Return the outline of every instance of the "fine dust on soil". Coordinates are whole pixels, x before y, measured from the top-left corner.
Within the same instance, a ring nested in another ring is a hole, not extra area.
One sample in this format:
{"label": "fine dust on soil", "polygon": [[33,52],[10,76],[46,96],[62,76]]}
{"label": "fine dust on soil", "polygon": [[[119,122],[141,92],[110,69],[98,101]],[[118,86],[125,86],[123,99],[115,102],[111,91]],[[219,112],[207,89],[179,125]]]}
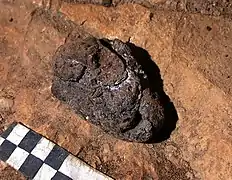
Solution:
{"label": "fine dust on soil", "polygon": [[212,15],[216,16],[223,15],[228,16],[232,15],[232,2],[228,0],[175,0],[60,0],[62,1],[70,3],[74,3],[93,4],[107,6],[117,6],[123,4],[138,4],[150,9],[157,10],[173,11],[186,12],[195,13],[199,13],[207,15]]}
{"label": "fine dust on soil", "polygon": [[1,162],[0,163],[0,179],[3,180],[23,180],[25,179],[23,175],[16,171],[11,167],[6,165],[5,163]]}
{"label": "fine dust on soil", "polygon": [[[116,179],[151,179],[155,180],[178,179],[209,179],[213,180],[228,179],[232,177],[232,136],[231,132],[232,128],[231,122],[232,116],[232,83],[231,79],[232,75],[231,59],[232,55],[232,27],[230,18],[231,6],[229,2],[222,3],[218,1],[213,7],[218,9],[225,6],[223,13],[209,13],[205,16],[203,11],[209,1],[199,6],[196,11],[203,14],[191,14],[192,10],[180,11],[170,8],[164,11],[153,9],[138,5],[129,4],[119,5],[115,7],[107,7],[91,5],[61,3],[38,0],[33,1],[29,0],[18,1],[4,0],[0,2],[0,114],[0,131],[3,131],[12,121],[19,121],[23,123],[57,143],[92,166],[111,176]],[[157,144],[146,144],[130,143],[116,139],[83,120],[83,118],[78,116],[68,107],[52,96],[50,87],[53,75],[52,68],[52,57],[60,45],[64,43],[65,39],[71,31],[79,27],[99,38],[105,37],[109,39],[118,38],[125,42],[129,41],[147,50],[160,68],[160,73],[164,82],[164,89],[176,107],[179,119],[176,128],[169,139]],[[0,179],[24,179],[5,164],[1,164]],[[158,1],[154,0],[148,0],[155,6]],[[204,9],[198,11],[199,7]],[[168,1],[161,1],[167,4]]]}

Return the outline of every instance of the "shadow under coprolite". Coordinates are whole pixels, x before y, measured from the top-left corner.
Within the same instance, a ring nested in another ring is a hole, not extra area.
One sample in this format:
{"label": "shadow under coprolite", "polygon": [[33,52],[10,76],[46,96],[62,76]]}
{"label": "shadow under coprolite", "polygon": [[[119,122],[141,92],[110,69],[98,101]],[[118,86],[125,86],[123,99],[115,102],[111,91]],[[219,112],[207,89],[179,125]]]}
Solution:
{"label": "shadow under coprolite", "polygon": [[145,72],[147,74],[148,80],[148,85],[150,88],[152,92],[157,92],[160,98],[162,104],[164,108],[164,122],[163,126],[159,132],[159,133],[155,134],[154,137],[147,143],[156,143],[161,142],[168,139],[170,136],[172,132],[176,127],[176,124],[178,120],[178,115],[174,105],[166,94],[163,89],[163,81],[161,77],[159,68],[158,67],[155,62],[151,59],[151,57],[148,52],[144,49],[133,44],[128,42],[127,44],[130,48],[134,57],[142,67],[142,68]]}

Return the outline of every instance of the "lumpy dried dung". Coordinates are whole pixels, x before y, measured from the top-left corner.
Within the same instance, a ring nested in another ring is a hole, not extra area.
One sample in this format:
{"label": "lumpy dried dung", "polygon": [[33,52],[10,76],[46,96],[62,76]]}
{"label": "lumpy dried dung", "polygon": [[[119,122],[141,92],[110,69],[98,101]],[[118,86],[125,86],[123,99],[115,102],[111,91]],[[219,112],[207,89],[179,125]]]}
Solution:
{"label": "lumpy dried dung", "polygon": [[77,114],[81,114],[88,121],[97,126],[101,127],[104,131],[121,139],[139,142],[147,142],[153,138],[162,127],[164,120],[164,109],[160,102],[159,95],[155,92],[151,92],[149,85],[150,83],[144,69],[132,55],[131,50],[127,44],[117,39],[111,40],[103,39],[99,39],[87,34],[79,34],[77,35],[72,35],[67,39],[66,43],[59,48],[53,58],[54,77],[52,87],[52,91],[53,95],[70,106]]}

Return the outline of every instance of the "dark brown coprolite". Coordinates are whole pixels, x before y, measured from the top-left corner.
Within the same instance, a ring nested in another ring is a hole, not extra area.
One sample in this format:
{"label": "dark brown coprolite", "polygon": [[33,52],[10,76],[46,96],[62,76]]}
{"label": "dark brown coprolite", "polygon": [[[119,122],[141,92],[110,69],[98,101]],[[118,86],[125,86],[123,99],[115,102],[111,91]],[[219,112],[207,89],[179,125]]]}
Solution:
{"label": "dark brown coprolite", "polygon": [[164,109],[159,98],[159,94],[151,90],[149,86],[150,82],[138,61],[132,56],[132,52],[128,45],[117,39],[113,40],[100,39],[84,34],[72,35],[66,40],[68,41],[58,49],[54,57],[54,77],[52,87],[52,93],[59,99],[70,105],[75,112],[84,116],[86,120],[96,125],[101,127],[104,131],[124,140],[140,142],[149,142],[160,130],[164,123]]}

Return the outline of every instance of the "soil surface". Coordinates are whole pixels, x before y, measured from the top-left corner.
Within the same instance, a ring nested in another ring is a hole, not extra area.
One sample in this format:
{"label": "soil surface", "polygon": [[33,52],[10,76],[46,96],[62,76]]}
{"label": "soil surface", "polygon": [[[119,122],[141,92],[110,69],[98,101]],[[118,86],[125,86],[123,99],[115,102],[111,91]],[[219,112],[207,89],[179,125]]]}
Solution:
{"label": "soil surface", "polygon": [[[133,3],[121,3],[105,6],[97,4],[69,3],[63,1],[21,0],[23,1],[4,0],[0,2],[0,124],[0,133],[14,121],[19,121],[54,141],[95,168],[116,179],[136,180],[141,179],[146,180],[167,179],[186,180],[190,179],[230,180],[232,176],[232,48],[232,31],[231,14],[232,10],[230,1],[180,1],[150,0]],[[58,47],[62,45],[69,34],[76,28],[80,28],[98,38],[119,39],[125,42],[130,42],[147,51],[159,68],[165,92],[173,103],[178,115],[178,121],[174,123],[176,127],[169,137],[162,139],[160,143],[145,144],[128,142],[117,139],[105,133],[97,127],[92,125],[76,114],[67,106],[54,97],[51,92],[51,86],[53,77],[52,58]],[[5,164],[0,163],[0,179],[23,179],[23,177]]]}

